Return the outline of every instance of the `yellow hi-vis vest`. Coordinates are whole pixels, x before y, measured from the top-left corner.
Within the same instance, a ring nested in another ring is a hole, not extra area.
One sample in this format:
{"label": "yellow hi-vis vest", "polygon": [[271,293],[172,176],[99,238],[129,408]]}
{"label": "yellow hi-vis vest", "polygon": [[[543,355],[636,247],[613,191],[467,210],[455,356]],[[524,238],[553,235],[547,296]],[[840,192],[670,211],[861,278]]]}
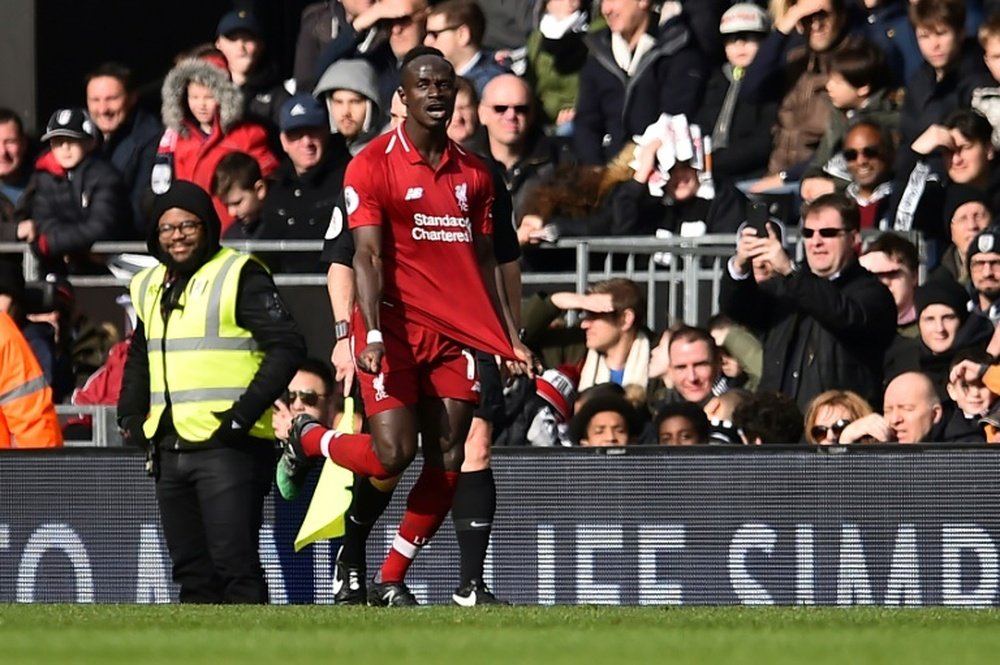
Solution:
{"label": "yellow hi-vis vest", "polygon": [[[214,413],[230,409],[246,390],[261,364],[263,357],[249,331],[238,325],[236,318],[238,286],[242,269],[253,256],[223,248],[190,278],[175,308],[164,322],[160,307],[166,268],[162,263],[137,274],[130,283],[130,294],[138,316],[143,322],[147,344],[150,385],[150,410],[143,427],[145,435],[151,439],[156,431],[169,399],[174,427],[180,438],[190,442],[207,441],[220,424]],[[252,427],[249,435],[272,440],[273,433],[270,408]]]}

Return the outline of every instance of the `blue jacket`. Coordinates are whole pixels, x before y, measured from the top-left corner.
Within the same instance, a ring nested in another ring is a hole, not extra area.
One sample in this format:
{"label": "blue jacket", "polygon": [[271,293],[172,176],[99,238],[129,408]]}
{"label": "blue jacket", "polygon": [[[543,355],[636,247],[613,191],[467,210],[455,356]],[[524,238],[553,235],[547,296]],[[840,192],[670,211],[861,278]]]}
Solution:
{"label": "blue jacket", "polygon": [[143,202],[152,198],[150,181],[159,139],[163,131],[162,125],[150,114],[140,109],[133,112],[127,120],[111,138],[102,145],[102,153],[121,176],[133,208],[134,239],[145,239],[148,220],[144,212]]}
{"label": "blue jacket", "polygon": [[708,63],[697,48],[691,32],[681,15],[670,19],[657,30],[655,46],[645,54],[635,74],[631,77],[618,66],[611,52],[611,30],[607,28],[584,37],[590,53],[581,71],[575,120],[574,148],[582,164],[603,164],[613,158],[633,135],[640,134],[662,114],[685,114],[692,119],[700,105],[708,73]]}

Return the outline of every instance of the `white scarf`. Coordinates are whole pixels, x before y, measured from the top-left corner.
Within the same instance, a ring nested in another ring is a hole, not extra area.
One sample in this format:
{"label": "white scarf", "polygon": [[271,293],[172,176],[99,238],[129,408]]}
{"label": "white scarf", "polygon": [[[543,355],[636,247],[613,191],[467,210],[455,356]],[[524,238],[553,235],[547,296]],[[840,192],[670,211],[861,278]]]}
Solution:
{"label": "white scarf", "polygon": [[[645,333],[639,332],[629,351],[626,361],[622,385],[625,386],[635,384],[645,388],[648,382],[648,368],[650,357],[650,342]],[[582,371],[578,390],[582,391],[593,386],[610,381],[610,369],[607,364],[606,356],[594,350],[588,350]]]}

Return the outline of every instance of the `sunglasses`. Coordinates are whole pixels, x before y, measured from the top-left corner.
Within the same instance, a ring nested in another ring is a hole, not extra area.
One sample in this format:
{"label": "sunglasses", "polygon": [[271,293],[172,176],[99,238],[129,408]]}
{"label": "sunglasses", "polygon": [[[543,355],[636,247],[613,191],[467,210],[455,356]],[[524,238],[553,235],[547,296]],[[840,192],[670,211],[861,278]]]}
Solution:
{"label": "sunglasses", "polygon": [[881,157],[881,152],[877,146],[865,146],[859,150],[855,149],[845,149],[842,153],[846,161],[853,162],[858,159],[859,155],[863,155],[866,159],[875,159]]}
{"label": "sunglasses", "polygon": [[815,22],[825,22],[831,18],[831,13],[825,10],[821,10],[804,17],[800,21],[800,25],[809,26]]}
{"label": "sunglasses", "polygon": [[527,115],[530,109],[529,105],[525,104],[520,104],[518,105],[493,105],[492,108],[497,115],[502,115],[506,113],[508,109],[513,109],[516,115]]}
{"label": "sunglasses", "polygon": [[851,420],[843,419],[839,419],[829,426],[818,425],[811,428],[810,433],[813,439],[817,441],[820,441],[826,438],[828,432],[832,432],[835,437],[839,437],[842,432],[851,422]]}
{"label": "sunglasses", "polygon": [[311,407],[315,407],[324,396],[312,390],[301,390],[299,391],[290,390],[286,391],[285,400],[288,405],[292,405],[297,397],[306,406]]}
{"label": "sunglasses", "polygon": [[829,228],[829,227],[817,229],[803,227],[800,232],[802,237],[807,239],[813,237],[817,232],[820,237],[828,239],[835,238],[847,232],[847,230],[843,228]]}

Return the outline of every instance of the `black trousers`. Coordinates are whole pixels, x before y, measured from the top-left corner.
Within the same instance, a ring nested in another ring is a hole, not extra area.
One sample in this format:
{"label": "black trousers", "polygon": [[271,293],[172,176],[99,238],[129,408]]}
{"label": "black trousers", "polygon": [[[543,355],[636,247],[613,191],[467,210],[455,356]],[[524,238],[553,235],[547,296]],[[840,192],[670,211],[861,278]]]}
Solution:
{"label": "black trousers", "polygon": [[180,602],[185,603],[243,603],[260,604],[268,602],[268,591],[259,555],[259,537],[264,499],[270,489],[275,466],[275,448],[268,442],[252,440],[241,446],[179,451],[160,448],[160,474],[155,486],[163,530],[171,558],[173,580],[180,585]]}

